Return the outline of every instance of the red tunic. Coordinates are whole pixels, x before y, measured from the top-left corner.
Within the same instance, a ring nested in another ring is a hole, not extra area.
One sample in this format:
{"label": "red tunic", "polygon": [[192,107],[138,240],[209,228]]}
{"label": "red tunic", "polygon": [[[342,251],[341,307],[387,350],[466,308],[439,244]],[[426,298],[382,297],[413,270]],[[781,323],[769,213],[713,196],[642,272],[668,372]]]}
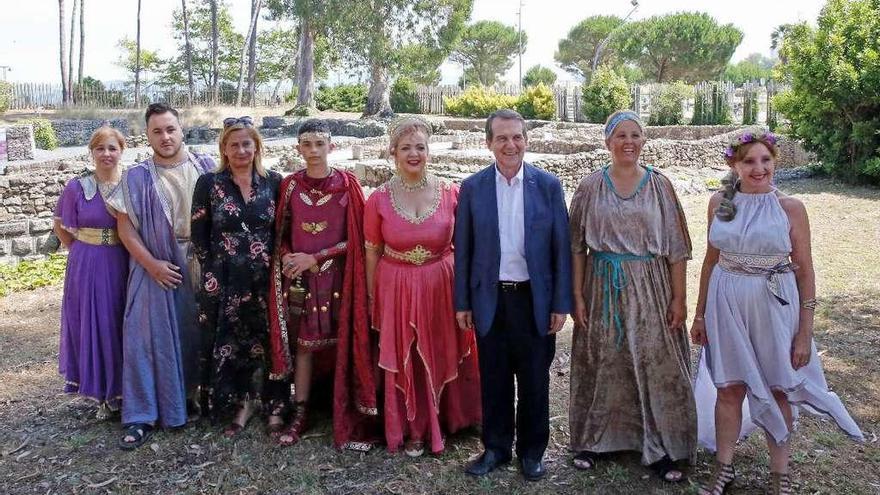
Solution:
{"label": "red tunic", "polygon": [[389,451],[396,451],[407,438],[424,442],[432,453],[444,450],[443,434],[481,423],[479,370],[474,332],[457,329],[453,300],[453,264],[452,239],[458,193],[457,185],[441,181],[437,188],[434,205],[423,217],[413,218],[396,208],[391,188],[384,184],[371,195],[365,209],[365,238],[368,248],[381,250],[382,254],[374,275],[373,326],[380,331],[380,350],[379,365],[384,371],[384,403],[386,443]]}
{"label": "red tunic", "polygon": [[[335,354],[333,404],[334,443],[338,447],[345,447],[349,442],[370,440],[371,416],[377,416],[376,385],[377,364],[373,351],[375,347],[367,322],[366,294],[363,237],[363,215],[364,195],[354,174],[333,169],[333,177],[340,179],[341,194],[347,198],[344,214],[345,238],[344,257],[328,257],[335,261],[344,260],[338,306],[330,304],[335,313],[337,346]],[[296,217],[300,210],[290,208],[292,196],[310,192],[303,187],[305,171],[300,171],[285,178],[280,185],[278,205],[275,218],[276,244],[272,261],[269,298],[270,340],[272,369],[270,379],[287,380],[292,371],[295,349],[291,345],[296,339],[297,328],[288,326],[290,316],[288,295],[292,281],[281,274],[281,258],[286,252],[283,244],[292,240],[290,229],[301,228],[304,222],[317,222],[306,229],[321,230],[324,219]],[[324,229],[329,228],[330,219]]]}

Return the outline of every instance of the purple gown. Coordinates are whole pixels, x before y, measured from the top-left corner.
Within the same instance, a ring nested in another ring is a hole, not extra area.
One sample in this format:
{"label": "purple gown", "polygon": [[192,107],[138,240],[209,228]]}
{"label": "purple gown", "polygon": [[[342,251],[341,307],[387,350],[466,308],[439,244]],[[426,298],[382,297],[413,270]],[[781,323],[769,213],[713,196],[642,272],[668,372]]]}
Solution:
{"label": "purple gown", "polygon": [[[122,389],[122,327],[126,296],[126,285],[128,273],[128,253],[122,245],[96,245],[74,240],[69,249],[62,305],[59,362],[59,371],[66,379],[65,392],[78,394],[108,404],[111,409],[118,410]],[[116,219],[108,213],[93,176],[80,179],[74,178],[68,182],[57,204],[55,215],[66,230],[73,231],[84,228],[116,229]]]}

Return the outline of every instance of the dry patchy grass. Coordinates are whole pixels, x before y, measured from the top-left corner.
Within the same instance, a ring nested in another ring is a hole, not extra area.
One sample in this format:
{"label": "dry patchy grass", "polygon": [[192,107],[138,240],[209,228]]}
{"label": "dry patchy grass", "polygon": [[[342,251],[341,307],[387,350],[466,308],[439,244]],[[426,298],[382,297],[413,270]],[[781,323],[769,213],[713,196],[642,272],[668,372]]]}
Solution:
{"label": "dry patchy grass", "polygon": [[[552,374],[551,405],[551,443],[547,453],[549,476],[540,483],[525,483],[513,467],[476,481],[462,474],[462,465],[481,448],[473,432],[449,438],[447,453],[439,457],[428,456],[414,460],[378,449],[366,454],[335,451],[330,445],[330,422],[325,414],[301,444],[284,450],[271,445],[256,420],[236,442],[223,439],[218,427],[203,422],[177,431],[156,433],[150,445],[135,452],[120,452],[116,446],[119,426],[93,420],[93,406],[59,393],[63,382],[57,375],[57,336],[60,290],[56,287],[0,298],[0,445],[0,482],[7,493],[356,493],[430,494],[453,493],[616,493],[696,493],[693,485],[665,486],[638,464],[638,455],[619,454],[593,472],[578,472],[569,465],[567,416],[570,326],[561,335]],[[820,303],[815,334],[830,385],[843,399],[869,438],[867,444],[852,443],[830,423],[805,416],[794,439],[793,471],[801,494],[864,494],[880,492],[880,451],[876,437],[880,424],[880,368],[876,355],[880,345],[880,265],[876,254],[880,191],[844,186],[828,179],[787,183],[782,188],[804,199],[812,218]],[[734,493],[762,493],[767,474],[767,455],[762,436],[754,435],[738,448],[739,487]],[[683,201],[693,234],[696,259],[690,265],[689,290],[693,305],[700,260],[705,249],[706,197],[684,197]],[[712,458],[702,451],[691,477],[702,480],[709,473]]]}

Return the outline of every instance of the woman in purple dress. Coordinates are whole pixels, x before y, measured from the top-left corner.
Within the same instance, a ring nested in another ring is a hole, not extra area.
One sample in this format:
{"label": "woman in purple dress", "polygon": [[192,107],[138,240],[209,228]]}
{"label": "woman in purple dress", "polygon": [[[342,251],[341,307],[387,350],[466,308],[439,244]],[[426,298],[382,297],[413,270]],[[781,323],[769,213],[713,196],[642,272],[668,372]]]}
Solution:
{"label": "woman in purple dress", "polygon": [[117,235],[115,218],[108,212],[104,201],[119,183],[121,172],[119,164],[125,144],[124,138],[117,130],[101,126],[91,137],[89,147],[95,166],[95,173],[69,180],[55,209],[54,230],[59,239],[69,250],[62,306],[59,360],[59,370],[66,380],[65,391],[96,400],[99,404],[97,415],[98,419],[108,419],[120,409],[122,378],[122,323],[125,304],[128,267],[128,254]]}

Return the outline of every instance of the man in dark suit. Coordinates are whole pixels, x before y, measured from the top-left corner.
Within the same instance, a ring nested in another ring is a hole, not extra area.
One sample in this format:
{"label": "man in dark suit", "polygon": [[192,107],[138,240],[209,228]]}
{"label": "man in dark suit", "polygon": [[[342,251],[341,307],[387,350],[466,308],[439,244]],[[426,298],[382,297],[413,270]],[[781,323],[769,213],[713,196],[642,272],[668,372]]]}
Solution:
{"label": "man in dark suit", "polygon": [[[494,112],[486,121],[486,144],[495,156],[495,163],[465,180],[461,186],[455,226],[455,307],[458,324],[462,330],[476,328],[481,378],[484,453],[467,467],[467,474],[482,476],[511,460],[514,435],[516,430],[516,451],[524,477],[532,481],[540,479],[546,474],[542,459],[549,440],[549,368],[555,352],[555,333],[560,330],[572,309],[571,264],[567,210],[561,185],[556,177],[523,161],[527,143],[526,125],[520,113],[505,109]],[[514,377],[517,384],[517,406],[514,414]]]}

